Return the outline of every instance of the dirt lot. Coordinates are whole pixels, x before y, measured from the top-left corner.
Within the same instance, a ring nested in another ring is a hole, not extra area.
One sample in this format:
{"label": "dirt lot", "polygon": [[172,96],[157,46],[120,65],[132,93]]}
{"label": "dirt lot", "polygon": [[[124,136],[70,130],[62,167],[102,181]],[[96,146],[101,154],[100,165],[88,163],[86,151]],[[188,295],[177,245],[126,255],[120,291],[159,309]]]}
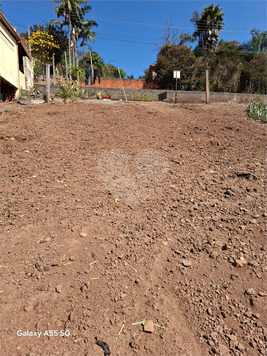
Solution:
{"label": "dirt lot", "polygon": [[24,105],[13,103],[0,105],[1,201],[1,254],[0,258],[1,340],[1,356],[104,356],[138,356],[264,355],[267,336],[266,313],[266,257],[265,224],[266,220],[265,167],[266,126],[248,118],[245,112],[246,105],[228,104],[194,105],[171,105],[164,103],[100,103]]}

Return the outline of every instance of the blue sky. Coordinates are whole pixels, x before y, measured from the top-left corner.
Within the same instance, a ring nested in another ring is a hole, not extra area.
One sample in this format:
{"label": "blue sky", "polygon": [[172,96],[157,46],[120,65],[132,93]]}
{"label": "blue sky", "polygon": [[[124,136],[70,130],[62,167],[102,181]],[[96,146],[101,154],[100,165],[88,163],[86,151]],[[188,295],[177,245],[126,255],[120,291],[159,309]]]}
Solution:
{"label": "blue sky", "polygon": [[[158,48],[155,43],[161,44],[161,39],[166,28],[166,22],[168,21],[182,32],[194,33],[194,27],[190,20],[192,16],[192,11],[202,12],[203,8],[213,3],[223,8],[225,26],[220,38],[227,41],[236,40],[242,43],[251,39],[250,30],[256,28],[264,32],[266,28],[266,1],[248,1],[244,0],[228,1],[179,1],[175,0],[169,1],[156,0],[130,1],[125,0],[115,1],[110,0],[106,1],[97,0],[93,1],[88,0],[88,4],[92,6],[92,11],[85,16],[89,19],[94,19],[98,24],[98,28],[91,28],[97,32],[96,43],[92,43],[93,50],[99,53],[105,62],[112,61],[114,65],[124,69],[128,75],[133,74],[136,79],[149,65],[155,62]],[[57,17],[53,10],[56,5],[48,0],[0,0],[2,4],[2,11],[10,23],[20,32],[26,32],[27,25],[31,26],[35,23],[40,24],[44,21],[49,22]]]}

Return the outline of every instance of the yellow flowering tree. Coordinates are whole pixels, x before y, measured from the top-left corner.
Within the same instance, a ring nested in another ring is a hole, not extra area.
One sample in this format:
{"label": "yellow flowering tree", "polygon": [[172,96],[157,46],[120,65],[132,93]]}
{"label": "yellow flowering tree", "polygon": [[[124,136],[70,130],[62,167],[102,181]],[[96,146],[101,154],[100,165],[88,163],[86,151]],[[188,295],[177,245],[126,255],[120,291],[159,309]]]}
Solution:
{"label": "yellow flowering tree", "polygon": [[44,65],[47,64],[52,64],[52,60],[53,50],[59,48],[59,46],[54,40],[53,36],[49,34],[45,31],[37,30],[37,31],[32,33],[30,37],[31,51],[32,57],[43,66],[43,79],[44,77]]}

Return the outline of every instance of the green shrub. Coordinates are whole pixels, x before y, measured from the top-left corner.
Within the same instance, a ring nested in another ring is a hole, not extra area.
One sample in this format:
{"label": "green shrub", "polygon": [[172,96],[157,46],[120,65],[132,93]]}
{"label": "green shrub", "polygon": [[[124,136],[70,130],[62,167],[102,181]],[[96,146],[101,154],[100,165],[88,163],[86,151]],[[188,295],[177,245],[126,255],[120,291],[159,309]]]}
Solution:
{"label": "green shrub", "polygon": [[263,103],[257,103],[259,104],[253,103],[249,105],[246,111],[250,117],[254,120],[260,120],[263,122],[267,122],[267,105]]}
{"label": "green shrub", "polygon": [[79,77],[80,78],[85,78],[85,73],[84,69],[83,69],[79,67],[75,66],[76,67],[72,67],[71,72],[72,79],[76,81],[77,79],[78,81],[78,75]]}
{"label": "green shrub", "polygon": [[139,93],[135,95],[134,100],[139,101],[153,101],[153,96],[149,93],[145,93],[139,92]]}
{"label": "green shrub", "polygon": [[20,99],[23,100],[27,100],[29,98],[30,94],[30,92],[26,90],[21,89],[20,94]]}
{"label": "green shrub", "polygon": [[60,84],[60,88],[58,94],[63,100],[64,102],[65,103],[67,99],[71,99],[72,102],[75,102],[79,94],[78,87],[78,83],[76,82],[66,82]]}
{"label": "green shrub", "polygon": [[95,90],[91,89],[93,88],[84,87],[80,87],[78,96],[84,99],[89,99],[95,95]]}

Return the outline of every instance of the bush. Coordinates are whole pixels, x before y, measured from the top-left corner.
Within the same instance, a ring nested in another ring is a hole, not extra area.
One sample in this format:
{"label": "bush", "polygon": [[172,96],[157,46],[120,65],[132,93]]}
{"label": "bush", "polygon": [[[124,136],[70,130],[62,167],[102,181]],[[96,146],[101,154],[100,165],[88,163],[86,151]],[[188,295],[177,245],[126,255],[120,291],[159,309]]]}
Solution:
{"label": "bush", "polygon": [[31,93],[27,90],[25,90],[21,89],[20,94],[20,99],[23,100],[27,100],[29,98],[30,94]]}
{"label": "bush", "polygon": [[79,94],[78,89],[78,83],[76,82],[64,82],[60,84],[60,88],[58,94],[63,100],[64,102],[65,103],[67,99],[71,99],[72,102],[75,102]]}
{"label": "bush", "polygon": [[149,93],[145,93],[139,92],[139,93],[135,95],[134,100],[139,101],[153,101],[153,96]]}
{"label": "bush", "polygon": [[93,88],[84,87],[80,87],[79,93],[79,97],[83,98],[84,99],[88,99],[92,98],[95,94],[95,90],[91,89]]}
{"label": "bush", "polygon": [[84,69],[83,69],[79,67],[75,66],[76,67],[72,67],[71,72],[72,79],[76,81],[77,79],[78,81],[78,75],[80,79],[81,78],[83,78],[81,77],[85,78],[85,73]]}
{"label": "bush", "polygon": [[249,105],[246,111],[250,117],[254,120],[260,120],[263,122],[267,122],[267,105],[263,103],[255,104],[257,103],[253,103]]}

